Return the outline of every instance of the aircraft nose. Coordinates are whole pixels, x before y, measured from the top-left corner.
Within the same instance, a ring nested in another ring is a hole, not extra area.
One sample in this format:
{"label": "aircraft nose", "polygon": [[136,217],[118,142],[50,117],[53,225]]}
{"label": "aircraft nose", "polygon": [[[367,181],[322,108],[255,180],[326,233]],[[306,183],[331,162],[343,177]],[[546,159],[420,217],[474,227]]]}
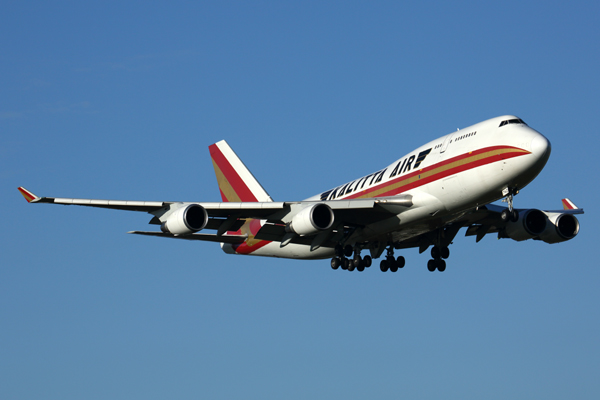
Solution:
{"label": "aircraft nose", "polygon": [[533,154],[541,158],[547,159],[549,157],[551,150],[551,145],[547,138],[540,134],[538,134],[532,139],[531,146],[531,150]]}

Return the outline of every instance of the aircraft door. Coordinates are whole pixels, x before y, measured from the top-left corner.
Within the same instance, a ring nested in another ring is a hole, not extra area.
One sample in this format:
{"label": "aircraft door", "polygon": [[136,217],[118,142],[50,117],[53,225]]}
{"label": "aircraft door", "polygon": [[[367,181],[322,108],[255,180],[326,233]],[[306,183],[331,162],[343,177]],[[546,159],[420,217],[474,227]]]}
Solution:
{"label": "aircraft door", "polygon": [[444,153],[452,140],[452,138],[454,135],[454,133],[450,134],[449,134],[444,141],[441,148],[440,149],[440,153]]}

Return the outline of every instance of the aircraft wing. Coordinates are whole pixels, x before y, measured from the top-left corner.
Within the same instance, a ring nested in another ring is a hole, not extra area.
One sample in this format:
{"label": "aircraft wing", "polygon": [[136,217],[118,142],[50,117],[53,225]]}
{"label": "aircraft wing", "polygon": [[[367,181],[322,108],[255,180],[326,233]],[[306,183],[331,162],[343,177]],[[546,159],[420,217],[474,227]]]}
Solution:
{"label": "aircraft wing", "polygon": [[[499,238],[512,236],[517,240],[524,240],[529,238],[546,240],[553,240],[550,238],[546,238],[550,231],[549,229],[541,229],[545,233],[541,235],[535,232],[535,218],[542,215],[531,213],[539,211],[534,209],[515,209],[519,214],[520,222],[516,222],[512,223],[502,218],[502,212],[507,208],[497,205],[489,204],[464,216],[461,221],[462,225],[468,227],[465,236],[476,236],[476,242],[479,242],[487,233],[498,233]],[[540,212],[545,215],[544,222],[546,226],[555,225],[556,231],[552,230],[552,232],[560,232],[559,235],[565,235],[576,234],[579,228],[577,220],[573,217],[569,217],[565,218],[563,224],[559,223],[559,218],[566,216],[571,216],[577,214],[583,214],[584,210],[575,206],[569,199],[562,199],[564,209],[556,210],[544,210]],[[566,233],[565,229],[571,231],[571,233]],[[511,229],[507,229],[512,224]]]}
{"label": "aircraft wing", "polygon": [[437,240],[441,240],[440,245],[448,247],[461,228],[466,228],[465,236],[475,236],[477,243],[488,234],[495,233],[499,238],[510,238],[518,241],[530,239],[541,240],[550,243],[556,243],[561,241],[568,240],[576,235],[579,229],[579,223],[573,215],[578,214],[583,214],[584,210],[575,206],[569,199],[562,199],[564,209],[556,210],[515,209],[519,215],[518,221],[512,222],[503,218],[503,212],[507,208],[493,204],[489,204],[465,213],[447,222],[443,227],[441,237],[436,231],[432,231],[417,235],[404,235],[396,244],[396,249],[419,248],[420,253],[424,252],[428,247],[435,244]]}
{"label": "aircraft wing", "polygon": [[203,229],[217,229],[217,235],[201,234],[174,234],[159,232],[132,231],[131,233],[154,236],[180,238],[190,240],[198,240],[233,243],[238,243],[248,236],[236,236],[224,235],[225,232],[236,232],[249,219],[257,219],[267,221],[266,227],[262,234],[272,240],[282,240],[285,233],[285,224],[289,223],[293,217],[298,211],[316,204],[326,204],[334,214],[335,226],[363,226],[394,215],[412,206],[412,197],[408,195],[388,198],[317,201],[283,202],[183,202],[161,201],[142,201],[41,197],[22,187],[18,187],[19,191],[28,202],[81,206],[145,212],[154,215],[149,224],[160,225],[176,210],[193,205],[199,205],[206,211],[208,220]]}
{"label": "aircraft wing", "polygon": [[63,198],[53,197],[40,197],[22,187],[17,188],[29,203],[45,203],[67,205],[73,205],[102,208],[132,211],[139,211],[152,213],[175,204],[198,204],[211,211],[208,215],[218,217],[227,216],[233,212],[244,210],[251,210],[246,218],[258,218],[263,217],[283,208],[283,203],[268,202],[262,203],[251,202],[243,203],[211,202],[202,202],[198,203],[165,201],[140,201],[118,200],[94,199]]}
{"label": "aircraft wing", "polygon": [[410,196],[399,196],[399,198],[381,199],[366,199],[318,201],[282,202],[185,202],[163,201],[141,201],[69,198],[49,197],[39,197],[23,187],[17,188],[29,203],[45,203],[67,205],[73,205],[102,208],[153,213],[163,208],[175,205],[182,205],[197,204],[206,209],[210,217],[228,217],[235,214],[240,218],[272,219],[268,217],[274,217],[273,222],[280,222],[276,216],[284,214],[278,212],[295,205],[326,204],[340,217],[353,223],[358,223],[365,218],[355,214],[357,209],[372,209],[377,205],[383,205],[379,211],[383,212],[400,207],[406,207],[411,205]]}

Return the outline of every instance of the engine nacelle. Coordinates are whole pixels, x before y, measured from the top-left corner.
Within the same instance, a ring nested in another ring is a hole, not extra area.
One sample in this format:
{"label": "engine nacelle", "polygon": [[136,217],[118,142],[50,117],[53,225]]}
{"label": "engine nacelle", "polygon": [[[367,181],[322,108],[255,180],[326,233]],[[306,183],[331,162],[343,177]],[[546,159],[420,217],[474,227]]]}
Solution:
{"label": "engine nacelle", "polygon": [[557,243],[569,240],[575,237],[579,231],[579,224],[578,220],[574,215],[565,213],[546,213],[548,220],[547,228],[539,235],[540,239],[547,243]]}
{"label": "engine nacelle", "polygon": [[187,206],[181,207],[176,210],[167,217],[166,221],[163,222],[161,226],[161,230],[166,233],[170,233],[176,235],[184,235],[193,233],[199,231],[205,227],[208,222],[208,215],[205,209],[201,206],[197,204],[192,204]]}
{"label": "engine nacelle", "polygon": [[333,224],[334,220],[334,214],[332,210],[328,205],[320,203],[312,205],[303,209],[294,216],[287,228],[290,231],[302,236],[307,235],[311,235],[330,228]]}
{"label": "engine nacelle", "polygon": [[510,238],[517,241],[527,240],[540,235],[546,230],[547,224],[547,217],[545,213],[536,209],[531,209],[527,210],[519,211],[519,219],[515,222],[511,221],[507,223],[505,230],[506,235]]}

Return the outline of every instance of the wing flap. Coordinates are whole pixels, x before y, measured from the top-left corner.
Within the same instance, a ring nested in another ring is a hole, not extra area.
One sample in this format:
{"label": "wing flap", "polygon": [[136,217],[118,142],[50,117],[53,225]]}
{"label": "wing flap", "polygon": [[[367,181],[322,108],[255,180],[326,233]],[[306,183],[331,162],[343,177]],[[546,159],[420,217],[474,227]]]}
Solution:
{"label": "wing flap", "polygon": [[269,224],[268,223],[263,225],[259,231],[255,234],[255,239],[261,240],[276,241],[281,241],[283,237],[284,237],[286,233],[285,226],[281,225]]}
{"label": "wing flap", "polygon": [[227,235],[219,236],[215,234],[198,234],[200,233],[185,235],[178,235],[178,236],[168,233],[159,232],[135,231],[131,231],[127,233],[133,234],[149,236],[172,238],[176,239],[195,240],[212,242],[223,243],[238,244],[242,243],[247,239],[247,235]]}

